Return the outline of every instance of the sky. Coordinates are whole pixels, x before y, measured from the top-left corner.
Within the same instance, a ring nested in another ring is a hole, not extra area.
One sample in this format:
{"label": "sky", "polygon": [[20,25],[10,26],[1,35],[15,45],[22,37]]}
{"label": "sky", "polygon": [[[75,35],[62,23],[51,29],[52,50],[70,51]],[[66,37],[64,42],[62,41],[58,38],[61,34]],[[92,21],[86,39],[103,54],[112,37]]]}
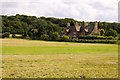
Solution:
{"label": "sky", "polygon": [[76,20],[83,21],[102,21],[113,22],[117,22],[118,20],[118,4],[119,0],[0,0],[0,15],[12,15],[21,14],[40,17],[41,16],[49,17],[64,18],[72,18]]}

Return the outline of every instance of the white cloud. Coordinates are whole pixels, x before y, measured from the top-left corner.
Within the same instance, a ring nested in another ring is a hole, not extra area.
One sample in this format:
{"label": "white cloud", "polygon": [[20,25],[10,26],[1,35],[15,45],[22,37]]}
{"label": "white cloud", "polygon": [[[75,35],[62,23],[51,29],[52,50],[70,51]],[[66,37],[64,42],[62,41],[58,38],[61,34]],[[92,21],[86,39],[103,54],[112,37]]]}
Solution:
{"label": "white cloud", "polygon": [[118,19],[117,20],[118,12],[118,0],[90,0],[92,1],[88,0],[83,0],[85,1],[81,0],[12,0],[12,3],[11,0],[3,0],[2,2],[1,0],[2,6],[2,13],[0,14],[14,15],[18,13],[18,14],[22,14],[38,16],[45,16],[50,17],[48,16],[52,17],[50,16],[57,17],[63,17],[61,18],[69,17],[79,20],[96,21],[94,20],[107,21],[117,21]]}

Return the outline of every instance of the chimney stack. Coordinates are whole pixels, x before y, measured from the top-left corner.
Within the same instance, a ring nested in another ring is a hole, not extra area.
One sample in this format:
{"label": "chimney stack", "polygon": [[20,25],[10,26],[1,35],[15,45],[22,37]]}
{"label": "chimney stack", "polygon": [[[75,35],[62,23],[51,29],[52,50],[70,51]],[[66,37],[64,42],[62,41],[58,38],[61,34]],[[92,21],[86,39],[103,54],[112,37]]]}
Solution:
{"label": "chimney stack", "polygon": [[69,21],[67,24],[67,27],[71,26],[70,25]]}
{"label": "chimney stack", "polygon": [[96,21],[94,25],[94,28],[96,35],[99,31],[98,30],[98,22]]}
{"label": "chimney stack", "polygon": [[88,26],[88,22],[84,22],[84,27]]}

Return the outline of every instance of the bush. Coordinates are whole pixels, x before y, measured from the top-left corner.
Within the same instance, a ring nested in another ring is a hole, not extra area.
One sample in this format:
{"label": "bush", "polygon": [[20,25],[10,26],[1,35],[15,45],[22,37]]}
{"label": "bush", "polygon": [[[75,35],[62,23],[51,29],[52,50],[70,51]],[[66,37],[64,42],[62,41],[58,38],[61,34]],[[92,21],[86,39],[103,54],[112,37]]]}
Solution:
{"label": "bush", "polygon": [[90,40],[97,39],[98,40],[99,39],[104,40],[105,39],[112,40],[114,38],[111,36],[97,36],[93,35],[89,35],[87,36],[79,36],[78,39],[92,39]]}
{"label": "bush", "polygon": [[49,40],[49,36],[46,34],[44,34],[40,36],[40,39],[45,40]]}
{"label": "bush", "polygon": [[2,34],[2,38],[9,38],[10,34],[9,32],[6,32]]}
{"label": "bush", "polygon": [[54,32],[49,36],[50,38],[50,40],[56,40],[54,41],[59,40],[59,36],[58,32]]}
{"label": "bush", "polygon": [[103,43],[116,44],[117,42],[117,40],[80,40],[77,42],[88,43]]}
{"label": "bush", "polygon": [[[102,43],[111,44],[115,44],[119,42],[116,40],[94,40],[82,39],[68,39],[67,42],[71,42],[84,43]],[[66,41],[65,40],[65,42],[66,42]]]}
{"label": "bush", "polygon": [[118,43],[117,40],[91,40],[83,39],[80,39],[76,40],[69,40],[69,42],[73,42],[84,43],[105,43],[110,44],[114,44]]}
{"label": "bush", "polygon": [[15,38],[15,34],[12,34],[12,38]]}
{"label": "bush", "polygon": [[118,35],[118,40],[120,40],[120,35]]}
{"label": "bush", "polygon": [[93,35],[90,35],[86,36],[79,36],[79,39],[71,39],[67,36],[62,36],[60,39],[60,41],[71,42],[84,43],[103,43],[114,44],[118,43],[117,40],[118,39],[113,39],[113,37],[111,36],[97,36]]}
{"label": "bush", "polygon": [[2,33],[0,33],[0,38],[2,38]]}
{"label": "bush", "polygon": [[105,30],[104,29],[100,29],[100,35],[103,36],[104,36],[105,32]]}
{"label": "bush", "polygon": [[59,39],[62,41],[69,41],[69,37],[64,35],[65,36],[63,36]]}
{"label": "bush", "polygon": [[110,28],[109,30],[105,32],[105,36],[111,36],[116,37],[118,35],[117,31]]}
{"label": "bush", "polygon": [[27,37],[27,32],[23,32],[22,37],[25,38]]}

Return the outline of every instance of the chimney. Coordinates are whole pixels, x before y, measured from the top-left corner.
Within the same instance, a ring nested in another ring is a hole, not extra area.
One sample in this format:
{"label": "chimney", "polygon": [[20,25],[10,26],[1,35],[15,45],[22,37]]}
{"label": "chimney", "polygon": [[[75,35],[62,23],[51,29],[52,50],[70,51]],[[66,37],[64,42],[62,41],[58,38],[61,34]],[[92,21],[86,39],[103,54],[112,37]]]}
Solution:
{"label": "chimney", "polygon": [[75,25],[76,31],[80,31],[80,26],[78,22],[76,22]]}
{"label": "chimney", "polygon": [[97,20],[94,24],[94,28],[92,32],[92,34],[99,34],[98,24]]}
{"label": "chimney", "polygon": [[79,26],[79,23],[77,22],[76,21],[75,26]]}
{"label": "chimney", "polygon": [[94,28],[95,29],[95,33],[98,33],[98,22],[96,20]]}
{"label": "chimney", "polygon": [[88,22],[84,22],[84,27],[88,26]]}
{"label": "chimney", "polygon": [[69,21],[67,24],[67,27],[71,26],[70,25]]}

